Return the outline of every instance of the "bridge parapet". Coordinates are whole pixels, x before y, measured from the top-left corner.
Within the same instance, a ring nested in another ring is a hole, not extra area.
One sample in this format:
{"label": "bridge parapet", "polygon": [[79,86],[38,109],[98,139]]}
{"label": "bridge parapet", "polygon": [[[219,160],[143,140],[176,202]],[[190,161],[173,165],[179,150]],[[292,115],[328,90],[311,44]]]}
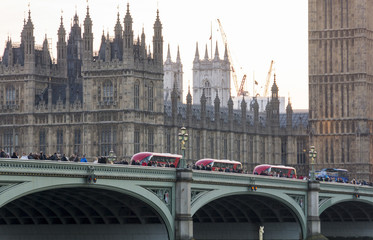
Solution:
{"label": "bridge parapet", "polygon": [[193,183],[203,183],[223,185],[240,186],[246,186],[255,185],[262,188],[268,188],[275,189],[273,188],[285,189],[289,189],[299,191],[306,191],[308,186],[307,185],[307,181],[295,179],[283,178],[279,178],[267,176],[261,176],[250,174],[229,173],[194,170],[193,173]]}
{"label": "bridge parapet", "polygon": [[124,165],[114,164],[115,165],[107,164],[81,163],[63,162],[44,160],[24,160],[4,159],[0,159],[0,174],[5,175],[46,176],[73,177],[84,177],[90,174],[94,174],[100,178],[113,179],[121,179],[138,180],[145,179],[148,181],[155,178],[158,181],[167,181],[176,182],[176,170],[172,168],[146,168],[139,166]]}

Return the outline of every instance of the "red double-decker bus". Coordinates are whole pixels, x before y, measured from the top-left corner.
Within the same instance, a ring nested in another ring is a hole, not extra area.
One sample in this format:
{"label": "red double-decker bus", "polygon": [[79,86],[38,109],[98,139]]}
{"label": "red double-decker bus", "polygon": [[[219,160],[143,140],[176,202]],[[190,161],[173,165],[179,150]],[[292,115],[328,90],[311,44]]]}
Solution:
{"label": "red double-decker bus", "polygon": [[211,168],[212,171],[223,171],[238,172],[242,171],[242,165],[240,162],[232,160],[209,159],[208,159],[200,159],[194,164],[199,167],[205,166],[203,167],[207,168]]}
{"label": "red double-decker bus", "polygon": [[263,164],[255,167],[253,171],[253,174],[258,175],[262,175],[279,177],[296,178],[297,178],[296,173],[296,169],[292,167],[288,166],[276,165]]}
{"label": "red double-decker bus", "polygon": [[147,166],[151,165],[171,167],[178,167],[179,162],[182,156],[182,155],[166,153],[145,152],[139,152],[132,156],[131,161],[131,165],[138,165]]}

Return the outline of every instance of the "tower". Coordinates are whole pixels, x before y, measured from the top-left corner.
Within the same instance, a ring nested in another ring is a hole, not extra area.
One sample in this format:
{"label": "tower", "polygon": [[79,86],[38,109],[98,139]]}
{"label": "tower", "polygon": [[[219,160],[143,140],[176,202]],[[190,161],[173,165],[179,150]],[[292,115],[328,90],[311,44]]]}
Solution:
{"label": "tower", "polygon": [[171,100],[170,99],[171,93],[173,90],[173,88],[175,88],[178,96],[178,101],[181,102],[183,98],[182,96],[183,92],[183,66],[181,62],[179,47],[178,46],[176,62],[173,62],[171,58],[170,49],[170,45],[168,45],[167,57],[163,67],[164,71],[164,97],[165,101]]}
{"label": "tower", "polygon": [[206,105],[213,105],[214,94],[216,91],[218,95],[221,102],[221,107],[227,107],[227,103],[230,96],[230,64],[228,59],[226,55],[226,48],[225,50],[224,59],[220,59],[219,54],[218,48],[218,44],[216,43],[215,53],[214,57],[209,58],[208,52],[207,45],[205,50],[204,59],[200,59],[198,47],[198,42],[196,46],[195,57],[193,63],[193,100],[194,104],[200,104],[198,102],[202,95],[203,90],[206,98]]}
{"label": "tower", "polygon": [[336,167],[345,168],[355,173],[352,177],[372,181],[373,141],[372,134],[373,128],[373,102],[369,99],[373,93],[373,84],[371,80],[373,76],[373,48],[371,43],[373,38],[370,33],[373,29],[373,20],[369,14],[373,9],[373,2],[362,0],[344,0],[340,1],[322,0],[309,0],[309,107],[310,140],[318,152],[316,164],[317,168],[328,167]]}

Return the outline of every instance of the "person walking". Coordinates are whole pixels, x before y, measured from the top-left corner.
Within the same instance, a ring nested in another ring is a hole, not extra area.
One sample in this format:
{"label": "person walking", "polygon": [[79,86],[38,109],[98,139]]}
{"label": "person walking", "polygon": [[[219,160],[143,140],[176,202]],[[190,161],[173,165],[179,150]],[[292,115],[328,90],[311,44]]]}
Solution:
{"label": "person walking", "polygon": [[18,158],[16,151],[15,153],[14,151],[11,157],[12,158]]}
{"label": "person walking", "polygon": [[87,162],[87,160],[84,154],[80,161],[81,162]]}

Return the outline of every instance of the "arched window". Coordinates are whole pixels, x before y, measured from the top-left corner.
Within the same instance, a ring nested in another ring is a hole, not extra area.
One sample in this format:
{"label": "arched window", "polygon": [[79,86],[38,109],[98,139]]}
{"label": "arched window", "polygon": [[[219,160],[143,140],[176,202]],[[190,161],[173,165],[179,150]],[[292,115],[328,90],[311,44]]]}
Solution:
{"label": "arched window", "polygon": [[148,89],[148,111],[153,111],[154,109],[154,87],[152,81],[150,84],[149,82]]}
{"label": "arched window", "polygon": [[135,80],[134,89],[134,109],[139,109],[139,105],[141,104],[139,104],[140,88],[140,84],[138,80],[136,82]]}
{"label": "arched window", "polygon": [[113,85],[111,81],[106,81],[103,86],[103,101],[106,102],[113,102]]}
{"label": "arched window", "polygon": [[13,86],[10,86],[6,88],[6,105],[15,105],[16,98],[15,89]]}
{"label": "arched window", "polygon": [[209,81],[206,80],[204,86],[204,88],[206,100],[207,105],[211,105],[212,101],[211,103],[211,86],[209,82]]}

